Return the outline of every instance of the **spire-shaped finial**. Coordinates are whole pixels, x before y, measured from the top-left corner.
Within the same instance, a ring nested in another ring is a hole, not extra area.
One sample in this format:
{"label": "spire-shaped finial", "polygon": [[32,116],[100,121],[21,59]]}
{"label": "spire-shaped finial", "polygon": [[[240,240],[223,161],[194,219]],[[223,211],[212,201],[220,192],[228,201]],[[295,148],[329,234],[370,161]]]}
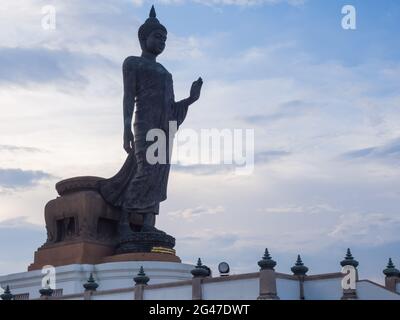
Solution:
{"label": "spire-shaped finial", "polygon": [[296,264],[294,265],[299,266],[303,266],[304,264],[303,263],[300,255],[297,256]]}
{"label": "spire-shaped finial", "polygon": [[156,12],[154,6],[155,5],[152,5],[149,16],[151,18],[156,18]]}
{"label": "spire-shaped finial", "polygon": [[263,258],[263,259],[270,260],[271,258],[271,257],[269,253],[268,248],[266,248],[265,251]]}
{"label": "spire-shaped finial", "polygon": [[141,266],[137,275],[134,279],[135,283],[138,285],[147,285],[148,281],[149,283],[150,278],[145,274],[143,266]]}
{"label": "spire-shaped finial", "polygon": [[347,251],[346,255],[344,260],[340,262],[341,266],[343,267],[347,265],[350,265],[356,268],[359,264],[359,262],[353,258],[350,248],[348,248]]}
{"label": "spire-shaped finial", "polygon": [[291,272],[292,271],[294,275],[300,275],[305,276],[309,269],[307,268],[309,267],[304,266],[304,263],[303,263],[300,255],[298,255],[297,258],[295,265],[291,268]]}
{"label": "spire-shaped finial", "polygon": [[275,265],[276,267],[276,262],[272,259],[267,248],[266,247],[264,254],[264,255],[260,261],[258,261],[258,265],[260,266],[261,270],[274,270]]}
{"label": "spire-shaped finial", "polygon": [[387,268],[382,272],[384,273],[386,277],[391,277],[400,276],[400,272],[395,266],[393,263],[391,258],[390,257],[388,263]]}
{"label": "spire-shaped finial", "polygon": [[197,264],[195,268],[191,270],[191,275],[192,273],[193,277],[206,277],[210,275],[210,271],[208,267],[202,264],[201,258],[198,258]]}
{"label": "spire-shaped finial", "polygon": [[142,265],[139,270],[139,271],[138,275],[143,276],[145,275],[144,269]]}
{"label": "spire-shaped finial", "polygon": [[5,290],[4,291],[4,292],[0,297],[2,300],[11,300],[15,297],[14,296],[11,292],[9,285],[7,285]]}
{"label": "spire-shaped finial", "polygon": [[96,282],[94,278],[92,273],[90,273],[90,275],[87,281],[83,286],[84,287],[86,291],[96,291],[99,285]]}

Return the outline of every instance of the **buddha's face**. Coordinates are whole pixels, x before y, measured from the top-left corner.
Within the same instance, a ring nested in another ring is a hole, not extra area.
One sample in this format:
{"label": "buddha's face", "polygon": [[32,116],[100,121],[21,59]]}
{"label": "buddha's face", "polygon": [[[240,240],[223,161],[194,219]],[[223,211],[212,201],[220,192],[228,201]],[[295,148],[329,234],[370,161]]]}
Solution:
{"label": "buddha's face", "polygon": [[155,30],[150,33],[146,40],[146,50],[150,53],[157,55],[161,54],[164,50],[166,45],[167,35],[166,31],[159,29],[161,30]]}

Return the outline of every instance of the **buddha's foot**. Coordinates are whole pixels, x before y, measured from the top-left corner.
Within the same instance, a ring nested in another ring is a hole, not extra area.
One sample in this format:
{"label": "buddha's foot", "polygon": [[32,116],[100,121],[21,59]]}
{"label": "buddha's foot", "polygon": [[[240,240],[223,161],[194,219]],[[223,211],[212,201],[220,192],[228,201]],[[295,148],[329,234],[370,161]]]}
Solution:
{"label": "buddha's foot", "polygon": [[147,232],[154,233],[160,233],[165,234],[165,232],[158,229],[153,226],[147,225],[143,225],[140,232],[145,232],[149,233]]}

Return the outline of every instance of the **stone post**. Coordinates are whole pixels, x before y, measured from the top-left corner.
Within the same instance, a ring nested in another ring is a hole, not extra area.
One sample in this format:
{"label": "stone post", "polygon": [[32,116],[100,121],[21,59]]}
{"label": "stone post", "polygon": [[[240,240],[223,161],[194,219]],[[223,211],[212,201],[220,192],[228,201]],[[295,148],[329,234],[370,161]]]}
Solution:
{"label": "stone post", "polygon": [[44,288],[40,289],[39,292],[41,296],[40,297],[41,300],[48,300],[52,295],[54,291],[54,290],[50,288],[49,282],[48,280]]}
{"label": "stone post", "polygon": [[278,300],[279,298],[277,294],[276,278],[276,274],[274,268],[276,266],[276,262],[272,259],[267,248],[263,257],[258,263],[260,267],[260,286],[259,284],[260,291],[259,295],[258,300]]}
{"label": "stone post", "polygon": [[14,296],[11,292],[9,285],[7,285],[5,291],[4,289],[4,293],[0,295],[0,298],[3,300],[7,301],[15,299],[14,298]]}
{"label": "stone post", "polygon": [[400,281],[400,272],[395,266],[393,263],[391,258],[389,258],[389,260],[388,264],[386,268],[383,272],[385,276],[385,287],[389,290],[393,292],[397,292],[396,289],[397,283],[399,283]]}
{"label": "stone post", "polygon": [[[355,260],[349,248],[348,247],[347,252],[345,258],[340,263],[344,270],[347,267],[350,271],[350,273],[344,277],[350,277],[350,281],[352,281],[351,276],[352,278],[351,272],[355,272],[354,287],[355,288],[347,288],[343,287],[343,295],[341,299],[344,300],[354,300],[358,299],[356,288],[356,284],[359,279],[358,276],[358,272],[357,268],[359,264],[360,263],[356,260]],[[342,284],[343,286],[343,281]]]}
{"label": "stone post", "polygon": [[303,263],[300,255],[298,255],[297,260],[295,264],[291,269],[291,270],[293,273],[299,280],[300,295],[299,296],[300,300],[305,300],[304,289],[304,281],[307,273],[309,269]]}
{"label": "stone post", "polygon": [[90,275],[87,281],[83,286],[85,289],[84,296],[84,300],[91,300],[92,298],[93,292],[95,292],[99,286],[94,279],[93,275],[91,272]]}
{"label": "stone post", "polygon": [[134,288],[134,300],[143,300],[144,298],[144,294],[145,286],[147,285],[140,284],[136,284]]}
{"label": "stone post", "polygon": [[149,281],[151,279],[145,274],[143,266],[141,266],[138,274],[134,279],[135,284],[134,291],[134,300],[143,300],[144,298],[144,291],[145,287]]}
{"label": "stone post", "polygon": [[192,283],[192,300],[201,300],[203,299],[202,286],[203,279],[208,276],[210,276],[210,271],[208,267],[203,265],[200,258],[199,258],[196,266],[191,272],[193,276]]}

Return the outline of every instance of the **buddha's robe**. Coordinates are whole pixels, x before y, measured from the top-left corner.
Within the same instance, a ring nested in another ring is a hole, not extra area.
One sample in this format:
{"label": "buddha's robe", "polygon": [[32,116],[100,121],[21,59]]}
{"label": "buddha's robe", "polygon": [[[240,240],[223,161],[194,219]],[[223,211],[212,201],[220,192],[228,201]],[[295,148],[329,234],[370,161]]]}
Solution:
{"label": "buddha's robe", "polygon": [[[172,148],[173,139],[170,139],[170,121],[175,121],[178,128],[185,119],[189,104],[187,99],[175,103],[172,76],[161,64],[141,57],[128,57],[125,61],[123,67],[124,77],[129,75],[133,82],[131,86],[135,89],[134,142],[133,148],[120,171],[112,178],[100,182],[99,189],[102,196],[112,206],[120,208],[129,212],[142,213],[150,212],[158,214],[159,203],[167,199],[167,188]],[[146,136],[150,129],[160,129],[165,133],[166,141],[166,162],[153,164],[148,162],[146,155],[147,148],[152,145],[155,141],[146,141]],[[171,132],[172,137],[175,132]]]}

